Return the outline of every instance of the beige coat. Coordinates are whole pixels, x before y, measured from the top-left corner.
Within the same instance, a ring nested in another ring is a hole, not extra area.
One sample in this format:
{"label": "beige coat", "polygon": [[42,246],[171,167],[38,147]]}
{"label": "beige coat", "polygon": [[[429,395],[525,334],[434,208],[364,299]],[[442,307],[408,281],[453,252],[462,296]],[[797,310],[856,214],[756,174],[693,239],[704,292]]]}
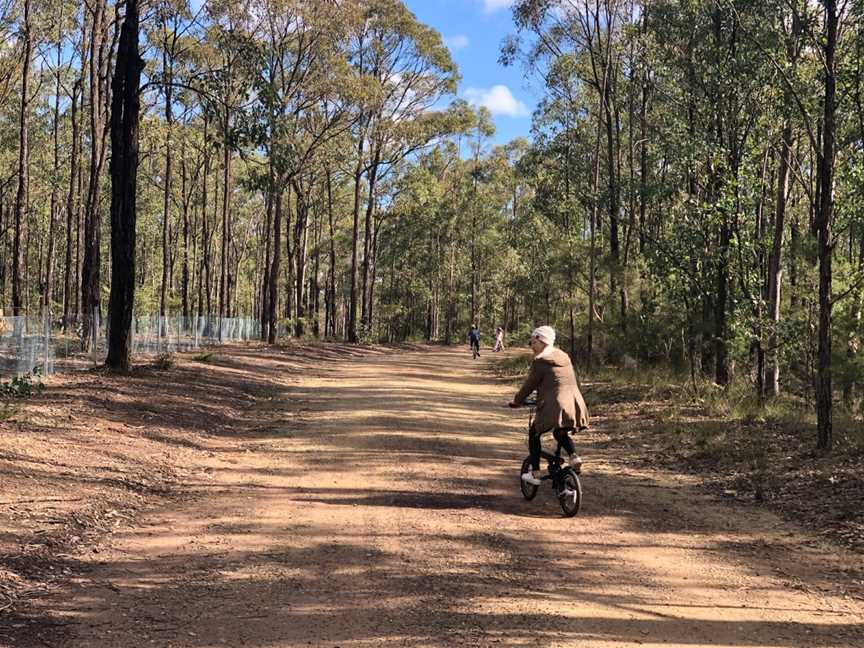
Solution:
{"label": "beige coat", "polygon": [[529,374],[513,401],[519,405],[536,389],[538,393],[538,401],[534,426],[535,430],[542,433],[551,429],[572,427],[577,429],[588,426],[588,411],[577,383],[573,367],[569,355],[557,348],[543,357],[537,357],[533,360]]}

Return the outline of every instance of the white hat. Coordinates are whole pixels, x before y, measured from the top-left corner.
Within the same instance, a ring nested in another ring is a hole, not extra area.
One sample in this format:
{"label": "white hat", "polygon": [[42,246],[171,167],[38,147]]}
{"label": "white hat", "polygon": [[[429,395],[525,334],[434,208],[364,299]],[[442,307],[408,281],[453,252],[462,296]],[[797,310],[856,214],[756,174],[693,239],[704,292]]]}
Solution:
{"label": "white hat", "polygon": [[532,333],[532,337],[535,337],[544,343],[548,346],[554,345],[556,334],[555,330],[550,326],[541,326],[534,329]]}

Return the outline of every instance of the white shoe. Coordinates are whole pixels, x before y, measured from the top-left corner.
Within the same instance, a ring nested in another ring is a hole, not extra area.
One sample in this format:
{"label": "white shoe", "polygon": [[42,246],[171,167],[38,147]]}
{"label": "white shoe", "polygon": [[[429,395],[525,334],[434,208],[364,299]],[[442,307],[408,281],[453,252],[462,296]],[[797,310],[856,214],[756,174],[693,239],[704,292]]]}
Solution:
{"label": "white shoe", "polygon": [[542,480],[535,478],[532,471],[527,472],[522,474],[521,479],[526,482],[533,485],[540,485]]}
{"label": "white shoe", "polygon": [[575,455],[570,456],[570,465],[574,471],[578,474],[581,472],[582,463],[582,457]]}

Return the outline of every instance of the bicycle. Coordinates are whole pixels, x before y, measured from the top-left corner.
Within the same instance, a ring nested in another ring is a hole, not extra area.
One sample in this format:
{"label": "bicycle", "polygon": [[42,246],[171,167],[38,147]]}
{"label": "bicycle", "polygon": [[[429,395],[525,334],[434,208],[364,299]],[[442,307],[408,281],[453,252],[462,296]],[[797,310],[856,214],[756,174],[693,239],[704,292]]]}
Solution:
{"label": "bicycle", "polygon": [[[555,492],[565,517],[573,517],[580,511],[582,500],[582,487],[577,473],[572,466],[566,465],[565,459],[561,457],[562,445],[558,440],[555,452],[551,453],[541,449],[541,457],[547,460],[547,473],[540,478],[541,481],[550,481]],[[532,469],[530,455],[522,463],[519,475],[520,488],[524,498],[529,501],[534,499],[539,489],[539,485],[529,483],[521,478],[522,474]],[[529,431],[533,421],[534,409],[536,401],[526,401],[522,404],[529,407]],[[566,434],[573,432],[573,428],[563,428]]]}

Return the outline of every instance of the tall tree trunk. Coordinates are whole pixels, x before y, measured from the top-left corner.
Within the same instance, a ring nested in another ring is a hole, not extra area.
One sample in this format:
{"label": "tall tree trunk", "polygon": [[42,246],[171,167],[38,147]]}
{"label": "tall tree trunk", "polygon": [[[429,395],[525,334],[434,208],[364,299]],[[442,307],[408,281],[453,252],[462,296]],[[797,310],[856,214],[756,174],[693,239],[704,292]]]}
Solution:
{"label": "tall tree trunk", "polygon": [[[756,267],[759,279],[759,293],[749,290],[744,263],[739,263],[740,280],[745,292],[745,296],[753,305],[753,315],[751,351],[756,353],[756,387],[758,402],[764,405],[767,389],[766,366],[766,353],[764,341],[764,305],[768,298],[769,273],[766,262],[765,234],[767,229],[765,215],[765,206],[769,200],[768,195],[771,182],[769,178],[770,147],[766,147],[763,157],[759,197],[756,203],[754,237],[756,244]],[[752,298],[758,295],[757,299]]]}
{"label": "tall tree trunk", "polygon": [[83,261],[82,246],[85,214],[84,207],[84,147],[83,136],[84,126],[83,121],[86,108],[86,95],[85,84],[87,80],[87,63],[88,57],[87,12],[86,5],[82,10],[82,22],[79,84],[81,112],[78,135],[77,146],[79,160],[75,182],[75,190],[77,197],[75,205],[75,216],[76,220],[75,233],[75,265],[74,290],[72,310],[76,315],[76,322],[80,320],[82,309],[81,298],[83,293],[82,284],[83,273],[82,268]]}
{"label": "tall tree trunk", "polygon": [[166,317],[170,262],[169,255],[169,235],[170,213],[173,167],[172,133],[173,121],[173,61],[169,61],[168,46],[167,24],[160,25],[165,31],[162,50],[163,90],[165,98],[164,112],[166,137],[165,146],[165,160],[163,190],[162,254],[162,270],[160,294],[160,317]]}
{"label": "tall tree trunk", "polygon": [[55,234],[60,211],[59,182],[60,156],[59,132],[61,78],[60,74],[62,45],[62,30],[59,26],[62,22],[62,12],[58,21],[58,36],[56,45],[55,96],[52,136],[53,142],[53,171],[52,188],[50,202],[50,219],[46,253],[45,276],[45,283],[43,293],[43,303],[46,313],[50,313],[50,308],[53,300],[54,266],[54,256]]}
{"label": "tall tree trunk", "polygon": [[[620,194],[615,162],[617,156],[615,151],[616,139],[614,117],[611,94],[611,71],[609,71],[604,86],[604,99],[606,138],[606,164],[609,198],[608,202],[610,258],[612,266],[610,274],[610,292],[613,296],[619,287],[623,288],[621,280],[619,224],[620,212]],[[626,298],[622,292],[621,298],[622,310],[622,327],[624,317],[626,313]],[[606,64],[611,66],[611,60]]]}
{"label": "tall tree trunk", "polygon": [[140,79],[143,63],[138,51],[138,0],[127,0],[125,19],[122,26],[112,89],[111,131],[112,155],[110,164],[111,184],[111,232],[112,266],[109,311],[110,317],[107,366],[116,370],[129,370],[131,346],[131,328],[134,305],[135,275],[136,207],[138,152],[138,136],[140,101],[139,97]]}
{"label": "tall tree trunk", "polygon": [[276,188],[273,161],[271,152],[268,168],[268,183],[266,197],[264,235],[264,248],[261,277],[261,309],[260,313],[261,329],[261,341],[269,341],[269,330],[271,313],[269,305],[271,288],[271,247],[273,235],[273,216]]}
{"label": "tall tree trunk", "polygon": [[771,323],[771,328],[768,340],[769,367],[766,378],[768,396],[777,396],[780,392],[780,354],[778,346],[778,329],[780,321],[781,288],[782,280],[782,245],[785,222],[786,207],[789,189],[789,170],[791,162],[792,138],[791,125],[787,118],[784,124],[781,140],[781,149],[778,154],[777,165],[777,179],[772,248],[769,258],[768,277],[768,307]]}
{"label": "tall tree trunk", "polygon": [[[639,164],[640,168],[639,175],[639,251],[642,255],[645,250],[645,234],[648,193],[648,176],[649,172],[648,157],[648,109],[650,90],[650,79],[646,60],[643,64],[644,68],[641,75],[641,92],[639,114],[639,155],[640,159]],[[641,31],[643,35],[647,33],[649,6],[647,2],[642,11]]]}
{"label": "tall tree trunk", "polygon": [[101,307],[100,284],[101,248],[101,210],[99,190],[102,167],[104,162],[104,121],[105,95],[103,79],[104,35],[106,23],[106,0],[94,0],[91,26],[89,71],[90,143],[90,157],[88,191],[84,219],[83,256],[81,286],[81,304],[83,324],[83,348],[89,351],[98,325],[97,317]]}
{"label": "tall tree trunk", "polygon": [[354,193],[353,216],[352,243],[351,272],[349,287],[349,307],[346,336],[349,342],[356,344],[359,340],[357,329],[357,299],[358,267],[359,230],[360,216],[361,188],[363,169],[363,152],[365,139],[361,131],[357,147],[357,160],[354,173]]}
{"label": "tall tree trunk", "polygon": [[[780,393],[780,358],[778,329],[780,322],[781,289],[782,281],[782,244],[787,204],[790,186],[790,171],[793,154],[792,149],[794,144],[792,125],[789,116],[784,116],[784,124],[781,137],[781,149],[778,154],[777,165],[777,179],[772,248],[768,268],[768,306],[771,323],[771,331],[768,342],[769,366],[767,377],[767,391],[769,396],[777,397]],[[791,32],[786,45],[786,59],[795,68],[799,51],[797,42],[801,35],[802,25],[797,11],[792,11],[791,21]],[[787,87],[784,93],[783,109],[787,110],[792,103],[791,93]]]}
{"label": "tall tree trunk", "polygon": [[189,300],[190,284],[190,229],[189,202],[187,191],[188,177],[184,142],[181,155],[181,183],[182,215],[183,229],[182,233],[183,239],[182,264],[181,271],[181,290],[182,312],[184,320],[188,319],[190,315],[190,305]]}
{"label": "tall tree trunk", "polygon": [[78,199],[76,192],[77,181],[79,176],[80,138],[80,132],[78,102],[79,94],[81,90],[82,82],[79,76],[74,83],[71,95],[71,122],[72,132],[69,185],[66,203],[66,246],[64,278],[63,321],[63,327],[66,331],[72,318],[72,298],[77,286],[73,283],[77,277],[77,273],[73,265],[73,227],[77,228],[79,218],[76,206]]}
{"label": "tall tree trunk", "polygon": [[[196,220],[192,224],[193,256],[193,272],[195,276],[194,280],[196,296],[196,304],[193,317],[197,318],[204,313],[205,302],[204,301],[204,239],[202,234],[199,234],[199,225]],[[200,215],[201,221],[206,217],[206,210],[202,207]],[[192,324],[193,328],[198,326],[197,319]],[[195,209],[192,205],[193,219],[194,219]],[[192,196],[190,192],[190,203],[192,203]],[[203,231],[203,222],[200,227]]]}
{"label": "tall tree trunk", "polygon": [[377,269],[379,233],[380,222],[375,224],[373,219],[373,225],[374,231],[372,240],[371,257],[371,264],[369,288],[367,318],[367,330],[372,331],[374,304],[375,286],[377,278]]}
{"label": "tall tree trunk", "polygon": [[226,105],[223,126],[223,176],[222,233],[220,264],[219,305],[219,317],[224,318],[226,314],[230,297],[228,284],[229,278],[229,253],[230,233],[231,157],[229,138],[230,123],[228,109]]}
{"label": "tall tree trunk", "polygon": [[12,262],[12,303],[14,316],[20,315],[22,308],[22,253],[21,242],[24,224],[28,216],[29,188],[29,86],[31,70],[32,48],[33,48],[30,16],[31,6],[30,0],[24,0],[22,29],[23,47],[19,125],[18,184],[15,203]]}
{"label": "tall tree trunk", "polygon": [[728,220],[728,215],[724,213],[720,231],[718,255],[718,265],[716,279],[714,309],[715,383],[725,386],[729,383],[729,365],[727,339],[727,315],[729,272],[729,257],[728,252],[731,239],[731,230]]}
{"label": "tall tree trunk", "polygon": [[599,199],[598,195],[600,168],[600,149],[602,133],[602,98],[601,98],[598,112],[592,164],[592,203],[589,218],[590,243],[589,262],[589,295],[586,354],[586,365],[589,371],[593,368],[593,338],[595,314],[597,253],[596,246],[596,232],[599,213]]}
{"label": "tall tree trunk", "polygon": [[[205,113],[203,128],[204,152],[204,165],[202,183],[202,203],[201,207],[202,229],[202,270],[204,277],[206,305],[206,314],[209,318],[212,314],[212,235],[209,224],[208,207],[208,181],[210,173],[210,147],[208,143],[208,136],[209,118]],[[213,202],[218,204],[218,199]]]}
{"label": "tall tree trunk", "polygon": [[823,109],[822,149],[818,164],[820,196],[815,224],[817,231],[819,267],[819,316],[816,391],[816,403],[818,438],[816,447],[827,451],[831,450],[833,443],[832,414],[833,405],[831,351],[832,307],[832,264],[833,244],[831,239],[834,213],[834,181],[836,118],[836,66],[835,59],[839,27],[839,19],[836,0],[822,0],[826,13],[825,38],[823,49],[824,94]]}
{"label": "tall tree trunk", "polygon": [[329,265],[328,290],[329,298],[328,302],[329,310],[325,322],[325,336],[336,336],[336,262],[335,239],[335,231],[333,213],[333,205],[331,171],[327,167],[326,172],[327,203],[329,231]]}
{"label": "tall tree trunk", "polygon": [[285,318],[290,321],[294,314],[294,284],[293,280],[294,274],[294,249],[291,244],[293,218],[292,220],[291,197],[291,188],[290,184],[286,186],[287,195],[283,204],[283,208],[285,211],[285,228],[284,232],[286,241],[285,248],[286,258],[284,279],[286,288],[285,293],[285,304],[284,308]]}
{"label": "tall tree trunk", "polygon": [[275,344],[278,331],[278,292],[279,274],[281,259],[281,227],[283,203],[283,196],[280,185],[274,186],[273,200],[274,204],[273,209],[274,213],[273,226],[273,256],[269,276],[268,294],[266,300],[268,311],[268,336],[267,340],[269,344]]}
{"label": "tall tree trunk", "polygon": [[477,284],[478,266],[476,238],[477,234],[477,192],[479,165],[480,143],[480,132],[478,127],[478,140],[475,148],[474,165],[472,175],[472,194],[470,240],[469,246],[470,266],[470,320],[472,325],[479,327],[478,317],[478,288]]}
{"label": "tall tree trunk", "polygon": [[309,207],[307,194],[303,192],[303,188],[298,183],[293,186],[296,196],[296,218],[294,236],[294,253],[296,266],[295,285],[295,334],[298,338],[303,335],[305,331],[304,317],[306,313],[304,300],[305,296],[306,262],[308,231],[308,213]]}
{"label": "tall tree trunk", "polygon": [[314,212],[314,228],[313,253],[314,257],[313,272],[310,289],[311,307],[313,315],[313,334],[315,338],[319,338],[321,333],[320,328],[320,289],[319,285],[320,263],[321,224],[320,203],[318,203]]}
{"label": "tall tree trunk", "polygon": [[364,224],[364,244],[362,268],[362,296],[361,321],[366,331],[369,331],[371,324],[369,296],[370,290],[370,276],[371,244],[373,225],[372,215],[374,210],[377,175],[381,156],[381,145],[376,143],[373,153],[367,180],[368,184],[367,191],[367,200]]}

